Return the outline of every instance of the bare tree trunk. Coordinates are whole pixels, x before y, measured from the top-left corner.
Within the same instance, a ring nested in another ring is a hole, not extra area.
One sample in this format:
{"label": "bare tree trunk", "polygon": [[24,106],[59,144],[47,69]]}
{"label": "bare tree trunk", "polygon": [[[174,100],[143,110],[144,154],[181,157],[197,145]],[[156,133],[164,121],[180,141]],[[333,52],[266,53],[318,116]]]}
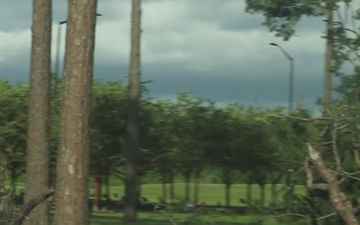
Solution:
{"label": "bare tree trunk", "polygon": [[327,184],[327,189],[329,193],[329,198],[332,205],[335,210],[343,220],[346,225],[360,225],[355,216],[353,208],[351,202],[345,194],[341,190],[337,179],[327,167],[320,154],[316,149],[314,149],[312,145],[308,144],[308,152],[309,158],[311,162],[320,176]]}
{"label": "bare tree trunk", "polygon": [[175,198],[175,187],[174,183],[174,179],[173,175],[170,179],[169,188],[169,192],[170,200],[176,199]]}
{"label": "bare tree trunk", "polygon": [[101,210],[100,204],[101,198],[101,193],[102,179],[100,172],[97,172],[94,179],[94,194],[93,207],[92,211],[95,212],[97,212]]}
{"label": "bare tree trunk", "polygon": [[283,176],[281,173],[280,174],[276,174],[274,178],[273,176],[271,179],[271,203],[276,203],[277,201],[278,194],[277,193],[277,185]]}
{"label": "bare tree trunk", "polygon": [[[33,0],[33,12],[32,35],[30,83],[29,115],[28,120],[27,160],[26,169],[26,181],[25,202],[29,202],[32,199],[48,191],[49,185],[49,162],[50,122],[49,124],[50,108],[51,64],[51,33],[52,11],[52,4],[51,0]],[[45,225],[49,224],[48,209],[47,203],[43,202],[30,213],[24,224]]]}
{"label": "bare tree trunk", "polygon": [[141,197],[142,195],[142,183],[140,175],[137,180],[137,193],[138,197]]}
{"label": "bare tree trunk", "polygon": [[247,186],[246,193],[246,197],[247,195],[246,201],[249,206],[252,204],[252,183],[248,183]]}
{"label": "bare tree trunk", "polygon": [[231,186],[230,184],[226,184],[225,187],[225,204],[226,206],[230,206],[230,194]]}
{"label": "bare tree trunk", "polygon": [[91,106],[91,90],[92,84],[96,15],[97,0],[68,0],[68,20],[66,39],[66,44],[65,65],[62,103],[61,112],[60,139],[60,144],[57,162],[56,199],[56,204],[55,225],[89,225],[88,187],[89,165],[89,117]]}
{"label": "bare tree trunk", "polygon": [[200,171],[196,171],[194,175],[194,204],[197,205],[199,200],[199,194],[200,178]]}
{"label": "bare tree trunk", "polygon": [[271,203],[276,203],[277,201],[277,197],[276,184],[272,183],[274,184],[271,184]]}
{"label": "bare tree trunk", "polygon": [[124,220],[128,222],[133,222],[137,221],[137,183],[136,179],[138,154],[139,148],[139,130],[138,122],[140,90],[140,51],[141,29],[141,0],[132,0],[131,47],[129,83],[129,102],[128,109],[127,132],[127,137],[125,153],[126,159],[125,168],[125,195],[124,216]]}
{"label": "bare tree trunk", "polygon": [[324,106],[329,106],[331,105],[332,97],[332,68],[333,48],[333,7],[334,7],[332,3],[328,3],[326,26],[326,38],[327,36],[326,43],[325,68],[324,87]]}
{"label": "bare tree trunk", "polygon": [[187,174],[184,175],[185,179],[185,198],[186,200],[190,200],[190,174],[185,173]]}
{"label": "bare tree trunk", "polygon": [[110,176],[108,172],[105,172],[104,174],[104,178],[103,176],[104,180],[105,191],[106,197],[107,195],[110,199],[111,198],[110,183]]}
{"label": "bare tree trunk", "polygon": [[164,203],[167,202],[167,184],[168,183],[164,182],[162,184],[162,200]]}
{"label": "bare tree trunk", "polygon": [[265,207],[265,184],[261,184],[260,186],[259,184],[260,190],[260,197],[259,195],[260,199],[260,207],[263,208]]}

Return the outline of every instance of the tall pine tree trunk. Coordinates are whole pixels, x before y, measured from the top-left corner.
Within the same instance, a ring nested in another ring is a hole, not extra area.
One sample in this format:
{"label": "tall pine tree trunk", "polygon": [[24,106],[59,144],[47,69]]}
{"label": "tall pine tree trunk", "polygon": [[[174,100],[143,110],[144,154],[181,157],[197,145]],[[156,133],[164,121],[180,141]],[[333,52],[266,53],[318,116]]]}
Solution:
{"label": "tall pine tree trunk", "polygon": [[[50,111],[50,99],[51,65],[51,33],[52,11],[52,4],[51,0],[33,0],[33,12],[32,35],[30,83],[30,93],[28,125],[27,153],[26,176],[26,180],[25,203],[36,197],[48,191],[49,185],[49,166],[50,125],[49,121]],[[25,225],[47,225],[49,222],[47,202],[43,202],[31,212],[25,221]]]}
{"label": "tall pine tree trunk", "polygon": [[125,168],[125,195],[124,216],[124,220],[128,222],[135,222],[137,219],[137,183],[136,179],[137,169],[137,165],[139,146],[138,116],[139,112],[140,86],[140,48],[141,26],[141,0],[132,0],[131,43],[129,85],[129,103],[128,108],[127,131],[127,136],[125,153],[126,159]]}
{"label": "tall pine tree trunk", "polygon": [[89,225],[89,208],[88,203],[89,195],[88,191],[89,163],[89,120],[91,105],[91,95],[93,71],[94,46],[95,36],[96,12],[97,0],[68,0],[68,12],[66,41],[65,64],[64,78],[62,98],[60,133],[60,143],[57,161],[56,202],[55,225]]}

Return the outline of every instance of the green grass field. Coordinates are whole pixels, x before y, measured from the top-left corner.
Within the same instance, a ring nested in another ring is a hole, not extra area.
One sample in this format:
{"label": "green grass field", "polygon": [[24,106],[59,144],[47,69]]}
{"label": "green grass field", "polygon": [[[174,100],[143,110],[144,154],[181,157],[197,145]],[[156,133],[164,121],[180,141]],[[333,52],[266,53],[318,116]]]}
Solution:
{"label": "green grass field", "polygon": [[[222,215],[217,215],[212,212],[205,214],[193,214],[189,213],[181,214],[175,213],[171,215],[171,219],[168,214],[166,215],[162,215],[158,213],[139,213],[139,222],[132,225],[163,225],[198,224],[221,224],[225,225],[236,224],[250,224],[256,221],[261,216],[251,215],[236,215],[232,214]],[[207,205],[216,205],[219,203],[224,206],[224,198],[225,194],[224,185],[220,184],[200,184],[199,203],[203,202]],[[91,225],[112,225],[127,224],[122,221],[122,213],[93,213],[91,216]],[[151,202],[157,202],[162,193],[161,184],[146,184],[142,186],[142,196],[146,197]],[[241,198],[246,198],[246,184],[237,184],[232,186],[231,191],[231,206],[240,206],[242,205],[239,200]],[[124,190],[124,186],[110,186],[111,199],[118,200],[123,196]],[[175,195],[180,198],[184,196],[185,184],[181,183],[175,183]],[[253,200],[259,199],[259,187],[253,184],[252,191]],[[271,225],[282,224],[274,219],[269,218],[263,221],[263,225]],[[271,198],[270,193],[270,185],[266,185],[266,203],[268,204]],[[296,192],[299,194],[305,194],[304,186],[296,186]],[[24,185],[20,184],[17,187],[17,193],[24,189]],[[278,184],[277,189],[280,190],[283,186]],[[207,223],[199,223],[198,218],[202,221]],[[90,195],[94,191],[90,188]],[[172,218],[176,223],[170,221]],[[191,185],[191,190],[193,190],[193,185]],[[192,220],[192,224],[188,222]]]}
{"label": "green grass field", "polygon": [[[224,185],[220,184],[200,184],[199,203],[203,202],[207,205],[215,205],[219,203],[222,205],[224,205],[225,192]],[[149,201],[153,202],[157,202],[162,195],[162,190],[160,184],[146,184],[142,186],[142,196],[146,197]],[[246,184],[237,184],[232,186],[231,191],[231,206],[238,206],[242,205],[239,200],[242,198],[246,198]],[[124,192],[124,186],[117,186],[119,187],[112,186],[110,189],[111,195],[110,197],[114,199],[120,199]],[[180,198],[184,197],[185,184],[181,183],[175,183],[175,195]],[[258,185],[253,185],[252,190],[252,195],[254,200],[259,198],[260,194]],[[270,185],[266,185],[266,202],[269,203],[271,198],[270,193]],[[303,186],[299,185],[300,186],[296,186],[296,192],[299,194],[304,194],[305,190]],[[278,185],[276,190],[279,190],[284,186]],[[90,189],[90,193],[92,194],[93,189]],[[193,185],[191,185],[191,190],[193,190]]]}
{"label": "green grass field", "polygon": [[[224,185],[220,184],[200,184],[199,203],[203,202],[207,205],[216,205],[219,203],[224,206],[225,200],[225,192]],[[162,191],[161,184],[144,184],[141,189],[142,191],[142,196],[146,197],[150,202],[157,202],[162,195]],[[246,199],[246,184],[236,184],[231,186],[231,206],[241,206],[240,198]],[[110,186],[110,197],[115,200],[119,200],[124,194],[124,186]],[[176,197],[180,198],[184,197],[185,187],[185,183],[175,183],[175,193]],[[260,194],[258,185],[252,185],[252,192],[253,200],[259,199]],[[271,198],[270,193],[270,185],[266,185],[266,203],[269,203]],[[305,189],[301,184],[296,187],[296,193],[301,194],[305,194]],[[20,183],[17,186],[17,194],[24,190],[24,184]],[[276,190],[280,190],[284,185],[278,185]],[[94,189],[90,188],[90,197],[92,197],[93,190]],[[193,185],[191,185],[191,196],[193,193]]]}
{"label": "green grass field", "polygon": [[[243,224],[255,224],[262,216],[250,215],[218,215],[208,214],[204,215],[194,214],[174,214],[170,217],[169,215],[161,215],[154,213],[138,213],[139,222],[130,224],[136,225],[171,225],[178,224],[176,225],[185,224],[189,225],[214,224],[228,225]],[[91,215],[91,225],[122,225],[129,224],[123,221],[121,213],[95,213]],[[272,218],[268,218],[263,220],[263,225],[281,225],[282,223]],[[285,225],[289,225],[288,223]]]}

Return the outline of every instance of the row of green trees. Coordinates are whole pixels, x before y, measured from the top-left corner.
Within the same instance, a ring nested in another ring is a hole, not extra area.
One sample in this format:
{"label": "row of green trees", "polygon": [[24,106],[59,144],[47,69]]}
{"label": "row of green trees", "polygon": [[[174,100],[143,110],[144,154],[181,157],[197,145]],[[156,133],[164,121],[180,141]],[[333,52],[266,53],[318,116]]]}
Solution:
{"label": "row of green trees", "polygon": [[[307,127],[276,116],[282,113],[283,109],[279,107],[269,109],[255,106],[247,107],[237,104],[232,104],[222,107],[217,106],[214,102],[203,100],[184,92],[179,94],[175,100],[163,99],[155,100],[143,97],[140,104],[140,144],[141,152],[139,160],[139,177],[143,177],[148,171],[157,172],[163,184],[163,200],[176,198],[173,185],[175,177],[183,176],[186,185],[184,194],[186,199],[192,199],[197,203],[200,178],[201,173],[207,168],[211,168],[226,186],[226,205],[230,204],[230,188],[240,175],[247,180],[249,185],[254,184],[260,185],[262,192],[262,206],[264,202],[264,185],[268,183],[273,184],[273,196],[276,196],[275,184],[283,180],[289,169],[296,170],[297,159],[301,156]],[[112,175],[121,175],[123,171],[124,152],[118,149],[124,149],[127,96],[127,86],[121,81],[102,82],[95,79],[93,89],[93,100],[90,124],[91,148],[90,166],[95,188],[95,199],[100,199],[101,187],[105,185],[107,194],[109,191],[109,180]],[[7,164],[12,185],[16,186],[16,178],[24,172],[26,137],[28,85],[24,83],[12,86],[7,80],[1,80],[1,103],[0,115],[2,119],[0,144],[6,151]],[[53,106],[54,112],[52,119],[52,151],[53,165],[55,162],[58,136],[59,98],[55,98]],[[299,110],[293,114],[309,117],[309,113],[303,110]],[[190,184],[193,180],[195,184],[194,196],[190,196]],[[247,201],[251,201],[250,194]]]}

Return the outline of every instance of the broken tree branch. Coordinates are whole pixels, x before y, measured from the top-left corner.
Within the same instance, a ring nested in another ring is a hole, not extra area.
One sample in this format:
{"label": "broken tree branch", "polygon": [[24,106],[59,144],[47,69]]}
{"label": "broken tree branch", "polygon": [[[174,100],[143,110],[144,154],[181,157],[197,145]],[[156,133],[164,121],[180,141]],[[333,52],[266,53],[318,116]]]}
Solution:
{"label": "broken tree branch", "polygon": [[12,225],[21,225],[24,219],[36,206],[49,197],[55,193],[55,190],[50,190],[50,191],[30,200],[30,201],[26,203],[22,210],[16,217],[11,224]]}
{"label": "broken tree branch", "polygon": [[346,225],[360,225],[356,218],[354,214],[353,208],[351,203],[345,194],[341,190],[339,186],[338,180],[336,178],[329,170],[326,166],[319,152],[309,143],[307,143],[308,152],[308,156],[312,164],[322,179],[326,182],[328,186],[329,198],[331,203],[335,210],[343,220]]}

